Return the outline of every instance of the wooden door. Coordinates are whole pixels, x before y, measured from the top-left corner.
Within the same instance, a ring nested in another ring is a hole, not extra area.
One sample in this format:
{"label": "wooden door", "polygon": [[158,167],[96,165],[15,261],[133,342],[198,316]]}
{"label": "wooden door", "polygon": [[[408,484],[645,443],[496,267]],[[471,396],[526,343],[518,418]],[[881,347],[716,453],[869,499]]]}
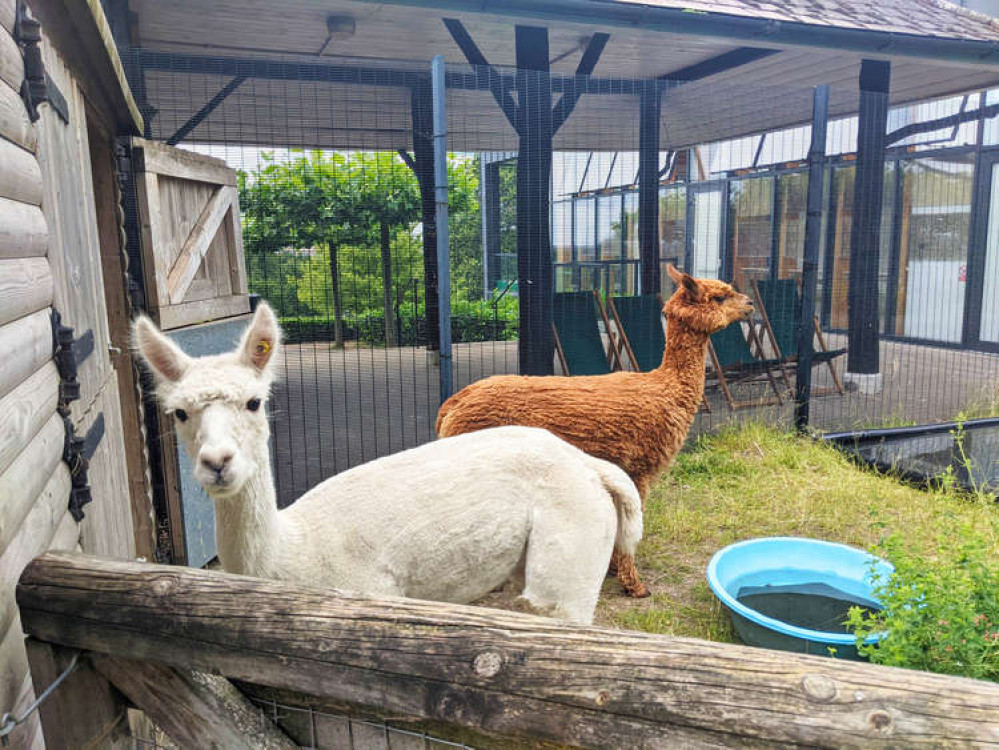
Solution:
{"label": "wooden door", "polygon": [[235,171],[220,160],[151,141],[135,139],[133,143],[148,307],[151,315],[164,330],[240,315],[249,312],[245,267],[239,221],[239,206]]}

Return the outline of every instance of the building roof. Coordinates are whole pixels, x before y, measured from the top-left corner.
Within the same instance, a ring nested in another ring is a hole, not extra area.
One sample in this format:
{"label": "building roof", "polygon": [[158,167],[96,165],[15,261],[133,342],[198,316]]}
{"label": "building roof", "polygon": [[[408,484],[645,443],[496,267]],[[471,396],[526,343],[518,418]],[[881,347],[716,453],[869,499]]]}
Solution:
{"label": "building roof", "polygon": [[[238,74],[233,59],[290,66],[428,72],[430,58],[443,54],[451,69],[460,69],[467,58],[444,24],[444,19],[460,20],[488,62],[497,68],[513,65],[515,25],[546,25],[553,74],[572,76],[589,39],[599,31],[610,35],[593,75],[606,80],[671,77],[696,68],[698,79],[666,92],[662,122],[662,147],[691,145],[801,123],[809,119],[812,86],[829,84],[833,116],[857,111],[859,62],[866,57],[892,61],[891,103],[900,104],[999,85],[999,25],[988,18],[940,0],[791,0],[774,3],[751,0],[501,0],[488,3],[463,0],[328,0],[320,5],[313,0],[241,0],[238,4],[196,0],[130,0],[139,46],[159,62],[144,75],[153,137],[167,139],[226,88]],[[376,149],[411,148],[409,88],[350,84],[309,75],[305,81],[257,70],[231,91],[216,108],[186,135],[187,140],[281,146]],[[638,148],[638,96],[585,94],[556,139],[556,148],[622,150]],[[454,148],[501,151],[517,148],[517,137],[487,91],[454,91],[449,98]],[[355,32],[329,40],[325,20],[332,14],[353,18]],[[718,64],[745,50],[766,52],[733,65]]]}
{"label": "building roof", "polygon": [[988,16],[944,0],[789,0],[770,2],[763,0],[682,0],[610,0],[620,3],[771,20],[781,22],[791,22],[817,26],[857,29],[940,38],[986,41],[999,41],[999,22]]}

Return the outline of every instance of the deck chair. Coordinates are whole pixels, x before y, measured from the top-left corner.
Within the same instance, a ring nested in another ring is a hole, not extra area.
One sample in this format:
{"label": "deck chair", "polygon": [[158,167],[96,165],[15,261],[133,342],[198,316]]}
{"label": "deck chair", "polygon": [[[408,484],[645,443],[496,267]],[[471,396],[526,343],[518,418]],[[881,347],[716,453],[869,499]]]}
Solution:
{"label": "deck chair", "polygon": [[[621,362],[606,314],[596,291],[556,293],[553,300],[553,325],[557,355],[564,373],[568,375],[603,375],[622,368]],[[602,318],[610,339],[610,345],[605,348],[600,332],[598,320]]]}
{"label": "deck chair", "polygon": [[[617,347],[619,356],[626,356],[633,371],[647,372],[659,367],[662,361],[665,348],[665,336],[662,323],[663,300],[660,294],[608,297],[608,308],[619,333],[617,337],[611,339],[612,345]],[[702,406],[707,412],[711,412],[710,405],[706,398],[702,402]]]}
{"label": "deck chair", "polygon": [[[762,323],[763,333],[767,338],[773,350],[774,356],[782,360],[781,372],[789,390],[791,387],[788,364],[797,361],[797,345],[796,328],[802,305],[798,282],[793,279],[768,280],[764,279],[752,279],[752,285]],[[846,348],[830,350],[821,331],[817,316],[813,316],[813,325],[818,344],[813,355],[813,367],[827,364],[834,384],[834,388],[812,389],[815,395],[834,392],[845,393],[842,384],[833,364],[834,360],[847,352]]]}
{"label": "deck chair", "polygon": [[[713,334],[709,340],[708,352],[711,363],[710,378],[716,381],[732,411],[747,407],[784,403],[774,374],[775,370],[780,371],[783,360],[774,358],[766,359],[756,355],[763,349],[755,339],[756,335],[752,325],[745,334],[741,323],[736,322]],[[755,400],[737,400],[733,397],[731,386],[740,383],[749,383],[761,380],[766,378],[774,394],[772,398]]]}

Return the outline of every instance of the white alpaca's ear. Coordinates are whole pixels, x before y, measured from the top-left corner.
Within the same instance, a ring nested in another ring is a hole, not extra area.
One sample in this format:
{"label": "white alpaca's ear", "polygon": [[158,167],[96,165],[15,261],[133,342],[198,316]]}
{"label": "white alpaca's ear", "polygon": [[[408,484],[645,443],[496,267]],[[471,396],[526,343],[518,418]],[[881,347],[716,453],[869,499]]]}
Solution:
{"label": "white alpaca's ear", "polygon": [[269,304],[261,303],[257,308],[253,319],[243,335],[237,351],[241,363],[253,367],[263,373],[275,359],[274,355],[280,344],[281,331],[277,318]]}
{"label": "white alpaca's ear", "polygon": [[696,279],[692,277],[688,274],[680,271],[671,264],[667,265],[667,272],[671,278],[678,287],[683,286],[692,302],[699,302],[703,297],[702,290]]}
{"label": "white alpaca's ear", "polygon": [[158,330],[151,320],[145,316],[141,316],[133,322],[132,333],[133,345],[158,380],[162,382],[174,382],[180,379],[189,366],[191,359],[175,344]]}

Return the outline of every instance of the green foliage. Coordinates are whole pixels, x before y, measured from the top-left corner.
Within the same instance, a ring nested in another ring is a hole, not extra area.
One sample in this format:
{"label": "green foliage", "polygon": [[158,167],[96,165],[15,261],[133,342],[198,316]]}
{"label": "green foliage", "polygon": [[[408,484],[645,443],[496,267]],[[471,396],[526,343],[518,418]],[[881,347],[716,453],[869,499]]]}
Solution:
{"label": "green foliage", "polygon": [[[454,343],[499,340],[516,340],[518,328],[518,299],[506,297],[494,308],[490,301],[455,301],[452,306],[452,339]],[[287,316],[280,319],[287,342],[334,341],[333,321],[329,316],[308,316]],[[344,336],[346,340],[355,340],[366,345],[381,345],[385,342],[384,317],[380,312],[370,311],[357,315],[348,315],[344,321]],[[421,346],[427,343],[424,304],[405,303],[399,307],[397,321],[400,346]]]}
{"label": "green foliage", "polygon": [[[857,636],[858,651],[876,663],[990,680],[999,681],[999,565],[996,554],[997,524],[990,529],[970,524],[952,524],[942,528],[937,537],[938,558],[928,559],[914,550],[897,534],[888,537],[872,550],[895,565],[895,573],[889,580],[877,582],[876,592],[885,609],[864,615],[857,607],[851,610],[848,623]],[[885,632],[887,636],[878,644],[864,645],[863,641],[869,634]]]}
{"label": "green foliage", "polygon": [[[302,151],[289,161],[280,162],[265,154],[265,164],[254,173],[239,173],[238,184],[250,291],[268,299],[284,319],[330,318],[338,308],[344,321],[384,314],[381,227],[387,224],[392,268],[390,296],[396,305],[424,297],[421,223],[421,195],[415,174],[394,152],[331,153],[318,151]],[[461,299],[476,299],[482,296],[481,231],[478,198],[478,161],[453,159],[449,163],[452,265],[452,289]]]}

